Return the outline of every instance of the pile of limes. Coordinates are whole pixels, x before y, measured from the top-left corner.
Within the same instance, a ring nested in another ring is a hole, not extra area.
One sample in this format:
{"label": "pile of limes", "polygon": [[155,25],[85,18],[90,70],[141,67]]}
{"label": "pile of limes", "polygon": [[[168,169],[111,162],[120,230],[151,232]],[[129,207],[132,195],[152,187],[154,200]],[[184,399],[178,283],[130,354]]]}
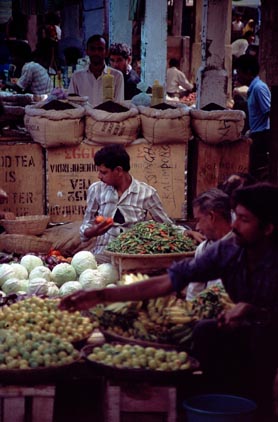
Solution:
{"label": "pile of limes", "polygon": [[0,369],[33,369],[37,368],[58,366],[73,363],[79,356],[79,352],[75,350],[72,344],[50,333],[43,333],[41,334],[33,332],[19,333],[9,330],[0,330]]}
{"label": "pile of limes", "polygon": [[25,334],[29,332],[36,333],[50,333],[55,335],[60,338],[69,342],[76,342],[84,339],[90,335],[93,330],[93,326],[89,318],[82,316],[80,311],[70,312],[58,309],[59,299],[55,299],[41,298],[37,296],[32,296],[19,301],[9,306],[7,304],[0,309],[0,329],[10,329],[21,334]]}
{"label": "pile of limes", "polygon": [[190,368],[190,360],[188,355],[185,351],[167,350],[161,348],[147,347],[139,345],[103,343],[103,345],[94,347],[87,357],[89,360],[106,365],[113,366],[120,368],[137,368],[164,371],[187,370]]}

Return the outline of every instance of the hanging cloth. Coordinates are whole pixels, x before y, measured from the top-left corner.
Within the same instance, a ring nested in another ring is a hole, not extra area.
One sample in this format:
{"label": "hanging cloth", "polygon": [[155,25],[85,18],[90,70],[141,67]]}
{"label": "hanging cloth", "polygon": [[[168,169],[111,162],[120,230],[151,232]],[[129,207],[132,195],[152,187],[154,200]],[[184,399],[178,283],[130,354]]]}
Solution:
{"label": "hanging cloth", "polygon": [[12,0],[1,0],[0,5],[0,24],[4,24],[7,23],[12,16]]}

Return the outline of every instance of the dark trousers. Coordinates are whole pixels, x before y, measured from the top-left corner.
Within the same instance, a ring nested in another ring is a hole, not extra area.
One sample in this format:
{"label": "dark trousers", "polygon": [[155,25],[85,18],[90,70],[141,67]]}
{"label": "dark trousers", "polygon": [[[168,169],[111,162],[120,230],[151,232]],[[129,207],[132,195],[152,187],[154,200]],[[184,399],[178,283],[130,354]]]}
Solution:
{"label": "dark trousers", "polygon": [[269,154],[270,134],[270,130],[259,132],[255,132],[250,135],[253,141],[250,148],[250,164],[249,171],[251,175],[255,177],[259,181],[267,181],[269,177]]}

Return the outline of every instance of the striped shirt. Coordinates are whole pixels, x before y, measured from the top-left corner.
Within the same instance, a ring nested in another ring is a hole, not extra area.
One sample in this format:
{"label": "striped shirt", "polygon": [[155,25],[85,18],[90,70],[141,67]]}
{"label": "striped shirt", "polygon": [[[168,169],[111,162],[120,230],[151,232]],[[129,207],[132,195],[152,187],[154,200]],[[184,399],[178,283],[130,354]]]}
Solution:
{"label": "striped shirt", "polygon": [[173,223],[166,213],[164,209],[156,189],[145,183],[132,178],[132,181],[128,189],[124,192],[120,198],[115,188],[100,181],[94,183],[88,188],[87,206],[83,221],[80,229],[81,241],[87,241],[88,239],[84,234],[85,230],[93,225],[94,221],[96,215],[102,215],[106,217],[114,217],[117,210],[121,213],[124,219],[124,224],[113,226],[103,235],[97,237],[95,246],[92,252],[96,255],[102,253],[110,241],[114,239],[121,233],[132,227],[135,223],[146,220],[148,212],[156,222],[164,222]]}
{"label": "striped shirt", "polygon": [[22,69],[21,75],[17,82],[17,85],[24,90],[36,95],[49,94],[53,87],[52,82],[48,74],[46,69],[38,63],[32,61],[25,64]]}
{"label": "striped shirt", "polygon": [[[89,70],[89,66],[87,69],[74,72],[71,78],[70,84],[68,90],[68,94],[76,94],[80,96],[88,96],[88,102],[94,107],[104,102],[103,95],[102,76],[107,73],[108,68],[106,65],[100,77],[95,78],[94,74]],[[110,68],[110,73],[114,78],[114,101],[119,102],[124,101],[124,81],[122,73],[120,71]]]}

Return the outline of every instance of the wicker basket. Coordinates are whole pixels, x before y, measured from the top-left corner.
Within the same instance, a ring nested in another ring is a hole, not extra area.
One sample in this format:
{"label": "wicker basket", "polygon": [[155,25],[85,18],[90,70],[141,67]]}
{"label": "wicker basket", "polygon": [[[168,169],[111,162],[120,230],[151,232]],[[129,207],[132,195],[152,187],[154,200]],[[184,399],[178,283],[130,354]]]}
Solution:
{"label": "wicker basket", "polygon": [[31,215],[27,216],[16,217],[14,220],[7,220],[5,219],[1,220],[1,225],[5,228],[6,233],[11,234],[21,234],[34,235],[38,235],[42,234],[45,230],[50,219],[50,217],[46,215]]}
{"label": "wicker basket", "polygon": [[32,252],[37,253],[47,254],[52,246],[52,242],[35,236],[26,235],[22,234],[4,234],[0,236],[0,250],[10,253],[25,254]]}

